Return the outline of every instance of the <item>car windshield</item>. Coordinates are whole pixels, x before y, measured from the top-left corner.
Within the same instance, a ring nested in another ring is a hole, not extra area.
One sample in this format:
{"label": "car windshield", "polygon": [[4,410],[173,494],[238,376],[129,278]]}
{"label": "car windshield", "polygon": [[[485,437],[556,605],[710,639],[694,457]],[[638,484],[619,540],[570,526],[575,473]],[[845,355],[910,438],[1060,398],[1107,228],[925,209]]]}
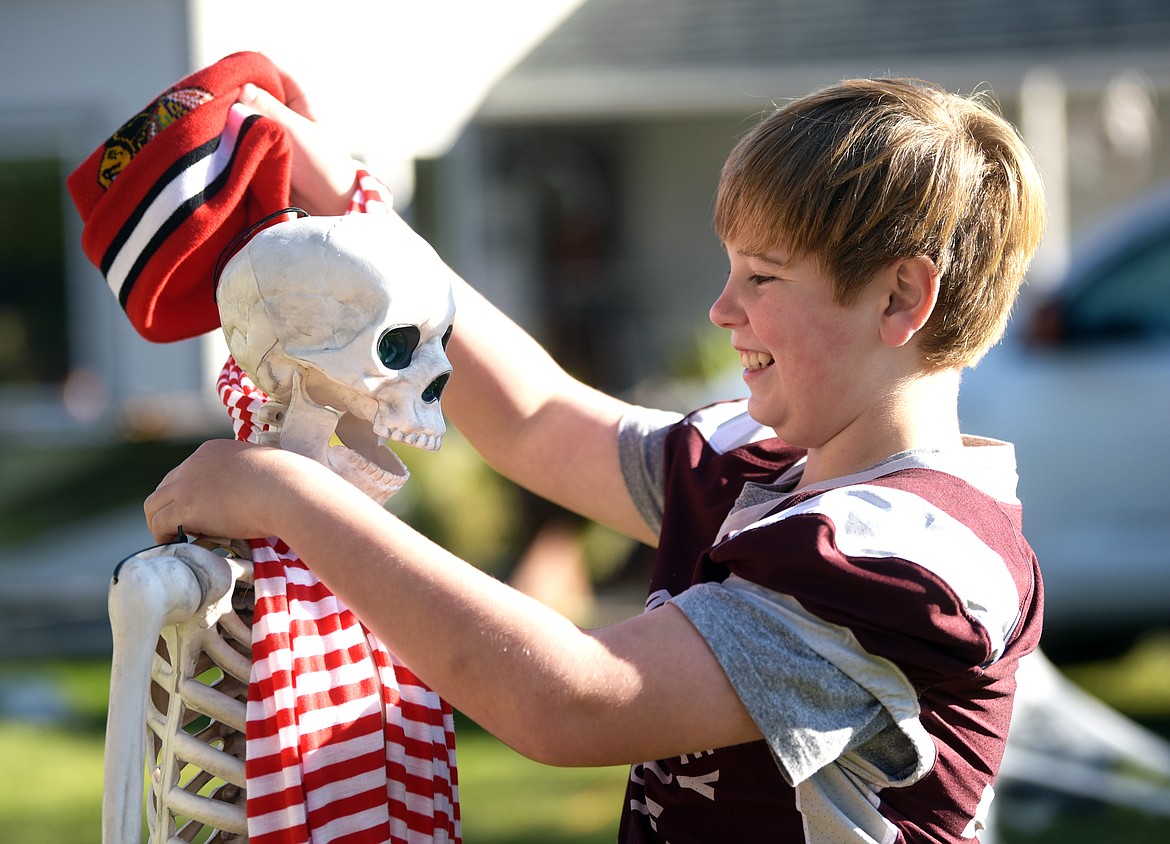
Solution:
{"label": "car windshield", "polygon": [[1148,241],[1123,260],[1110,266],[1107,273],[1092,277],[1071,293],[1065,307],[1066,339],[1076,342],[1095,342],[1120,339],[1147,339],[1170,337],[1170,236],[1163,235],[1159,239]]}

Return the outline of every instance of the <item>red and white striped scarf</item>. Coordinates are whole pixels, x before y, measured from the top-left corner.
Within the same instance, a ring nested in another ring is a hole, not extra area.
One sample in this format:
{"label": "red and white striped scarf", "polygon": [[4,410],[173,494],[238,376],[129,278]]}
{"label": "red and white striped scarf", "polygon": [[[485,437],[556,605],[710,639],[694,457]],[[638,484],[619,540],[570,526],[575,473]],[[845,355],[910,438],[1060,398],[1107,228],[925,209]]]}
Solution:
{"label": "red and white striped scarf", "polygon": [[[253,659],[246,715],[247,828],[251,844],[383,844],[387,842],[461,842],[453,716],[450,706],[411,673],[278,538],[251,540],[256,596],[253,632]],[[257,442],[267,427],[257,415],[268,398],[229,357],[216,386],[232,420],[237,440]],[[349,212],[386,212],[390,191],[366,173],[362,171]]]}

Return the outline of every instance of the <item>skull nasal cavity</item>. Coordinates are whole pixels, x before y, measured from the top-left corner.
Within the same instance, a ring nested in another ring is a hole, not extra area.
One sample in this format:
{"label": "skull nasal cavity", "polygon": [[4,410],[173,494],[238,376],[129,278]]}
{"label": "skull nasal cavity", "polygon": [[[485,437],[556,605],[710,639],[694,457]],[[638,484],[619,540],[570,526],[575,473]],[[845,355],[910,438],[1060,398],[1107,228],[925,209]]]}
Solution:
{"label": "skull nasal cavity", "polygon": [[433,380],[422,393],[422,398],[425,403],[432,403],[438,401],[441,397],[450,376],[450,372],[444,373]]}

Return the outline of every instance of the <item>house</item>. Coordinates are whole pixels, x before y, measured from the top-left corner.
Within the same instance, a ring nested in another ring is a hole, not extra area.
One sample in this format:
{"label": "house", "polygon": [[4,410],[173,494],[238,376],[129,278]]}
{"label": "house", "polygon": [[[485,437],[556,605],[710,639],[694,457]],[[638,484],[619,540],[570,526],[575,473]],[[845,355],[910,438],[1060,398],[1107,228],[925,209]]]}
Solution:
{"label": "house", "polygon": [[80,251],[81,221],[66,193],[64,179],[113,130],[170,83],[187,72],[190,61],[185,7],[182,3],[123,0],[110,2],[7,0],[0,8],[0,334],[0,430],[9,445],[36,438],[91,436],[103,438],[115,433],[115,408],[142,395],[167,394],[190,413],[199,403],[191,399],[205,373],[197,350],[179,345],[153,348],[134,334],[102,279]]}
{"label": "house", "polygon": [[773,104],[851,76],[902,75],[931,79],[954,91],[986,91],[1023,132],[1044,171],[1050,206],[1050,229],[1034,267],[1032,289],[1041,287],[1062,269],[1069,238],[1105,209],[1170,175],[1170,152],[1164,142],[1170,117],[1170,7],[1156,0],[1015,0],[977,4],[945,0],[636,0],[588,0],[494,87],[452,153],[428,168],[432,212],[420,211],[443,255],[505,308],[510,309],[589,379],[611,389],[629,390],[667,375],[684,376],[703,370],[714,341],[727,365],[732,363],[725,336],[709,343],[704,314],[726,275],[725,259],[711,230],[712,198],[722,160],[735,141]]}
{"label": "house", "polygon": [[[1158,0],[1002,0],[976,5],[949,0],[562,0],[557,8],[570,13],[493,86],[455,141],[418,153],[415,201],[404,210],[452,264],[553,347],[573,370],[603,386],[621,391],[718,368],[726,341],[711,342],[703,317],[725,274],[724,258],[710,230],[711,200],[721,161],[733,143],[771,103],[849,76],[891,73],[926,77],[958,91],[992,90],[1036,150],[1049,183],[1053,222],[1037,277],[1058,269],[1068,237],[1103,209],[1170,174],[1170,157],[1164,147],[1170,74],[1170,6]],[[64,177],[128,115],[212,54],[229,32],[262,43],[262,26],[241,24],[242,6],[227,26],[217,0],[114,0],[110,2],[7,0],[0,8],[0,420],[0,433],[9,438],[197,435],[223,423],[211,389],[223,353],[213,336],[159,347],[137,338],[80,248],[80,222],[63,189]],[[419,40],[438,62],[458,66],[494,42],[455,41],[452,23]],[[285,45],[289,57],[309,53],[337,40],[321,23],[310,51],[304,22]],[[512,30],[530,22],[513,3],[497,13]],[[282,3],[286,18],[320,6]]]}
{"label": "house", "polygon": [[[198,437],[224,433],[225,417],[213,387],[227,351],[217,333],[172,344],[151,344],[137,336],[103,280],[81,251],[81,221],[65,190],[65,177],[115,130],[178,79],[236,50],[263,50],[313,94],[314,106],[395,189],[400,209],[408,210],[411,177],[406,167],[416,155],[437,155],[501,70],[581,0],[501,0],[490,7],[461,0],[438,3],[386,3],[379,0],[257,0],[243,4],[230,0],[53,0],[4,0],[0,5],[0,430],[7,443]],[[463,55],[459,63],[450,62],[446,49]]]}

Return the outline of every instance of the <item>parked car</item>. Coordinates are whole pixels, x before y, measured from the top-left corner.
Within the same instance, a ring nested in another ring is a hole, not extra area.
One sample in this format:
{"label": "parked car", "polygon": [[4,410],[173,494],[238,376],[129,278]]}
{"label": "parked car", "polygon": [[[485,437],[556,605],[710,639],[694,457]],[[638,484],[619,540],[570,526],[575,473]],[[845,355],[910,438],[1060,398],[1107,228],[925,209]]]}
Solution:
{"label": "parked car", "polygon": [[1094,655],[1130,640],[1135,632],[1170,625],[1170,188],[1167,184],[1125,207],[1078,241],[1066,276],[1043,301],[1019,314],[1002,343],[964,377],[959,409],[964,429],[1016,443],[1025,534],[1039,556],[1046,583],[1046,648],[1051,653]]}

